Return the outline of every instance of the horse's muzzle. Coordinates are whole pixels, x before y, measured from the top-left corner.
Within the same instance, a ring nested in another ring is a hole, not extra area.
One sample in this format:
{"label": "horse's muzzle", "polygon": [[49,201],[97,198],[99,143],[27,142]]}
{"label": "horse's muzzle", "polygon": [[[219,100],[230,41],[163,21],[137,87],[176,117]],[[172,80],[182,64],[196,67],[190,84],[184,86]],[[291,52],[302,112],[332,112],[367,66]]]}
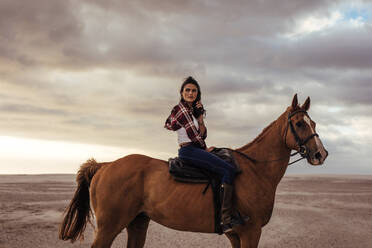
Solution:
{"label": "horse's muzzle", "polygon": [[327,157],[328,157],[328,151],[326,149],[322,148],[323,149],[320,149],[313,154],[314,155],[310,157],[309,160],[310,163],[315,166],[320,165],[322,165]]}

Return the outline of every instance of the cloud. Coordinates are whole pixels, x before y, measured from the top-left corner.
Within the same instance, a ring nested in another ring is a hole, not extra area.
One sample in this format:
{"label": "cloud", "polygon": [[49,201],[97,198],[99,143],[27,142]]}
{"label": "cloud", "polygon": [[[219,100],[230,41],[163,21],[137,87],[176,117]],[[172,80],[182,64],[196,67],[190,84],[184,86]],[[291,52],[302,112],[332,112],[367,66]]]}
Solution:
{"label": "cloud", "polygon": [[55,2],[41,0],[25,3],[4,0],[0,4],[0,28],[2,32],[0,40],[3,45],[0,46],[0,55],[2,59],[13,61],[24,66],[36,66],[40,64],[54,63],[59,60],[63,59],[59,51],[64,44],[76,39],[81,32],[82,26],[71,4],[71,1]]}
{"label": "cloud", "polygon": [[[310,95],[312,101],[310,115],[318,124],[318,131],[332,149],[338,149],[337,142],[344,144],[351,157],[357,157],[360,146],[372,147],[364,137],[370,137],[372,88],[370,68],[372,64],[371,20],[368,14],[371,7],[369,3],[361,1],[352,6],[346,1],[224,1],[115,1],[53,1],[39,0],[23,3],[5,0],[0,2],[0,106],[1,134],[7,135],[138,148],[152,153],[177,152],[175,137],[162,126],[171,109],[179,101],[179,88],[184,78],[191,74],[201,83],[209,131],[208,144],[237,147],[249,142],[267,125],[281,114],[291,102],[293,95],[298,92],[301,103]],[[352,142],[355,136],[343,134],[346,129],[358,133],[358,143]],[[336,139],[343,135],[344,140]]]}
{"label": "cloud", "polygon": [[[2,23],[11,23],[1,27],[11,45],[2,50],[3,56],[11,60],[15,60],[22,65],[34,66],[42,64],[46,66],[51,65],[75,68],[117,66],[133,69],[155,67],[157,71],[162,71],[169,66],[179,72],[191,65],[196,61],[200,64],[217,60],[221,61],[222,51],[227,49],[236,54],[233,48],[237,46],[250,53],[254,50],[246,46],[247,42],[254,42],[254,37],[273,37],[277,34],[285,31],[294,18],[308,11],[316,11],[327,1],[301,1],[294,5],[290,1],[278,4],[274,1],[255,1],[248,3],[244,1],[236,1],[228,4],[222,1],[213,3],[206,1],[164,1],[154,4],[147,1],[136,1],[136,3],[124,3],[117,1],[88,1],[76,3],[69,1],[58,3],[47,1],[38,0],[33,2],[31,6],[21,8],[18,4],[9,1],[3,2],[1,8],[4,13]],[[214,45],[210,47],[212,41]]]}
{"label": "cloud", "polygon": [[287,43],[279,56],[284,59],[285,56],[287,61],[283,64],[289,67],[297,67],[334,68],[351,68],[366,69],[372,66],[371,53],[371,42],[372,28],[365,26],[367,27],[355,28],[341,28],[330,31],[325,35],[322,34],[312,35],[299,41]]}

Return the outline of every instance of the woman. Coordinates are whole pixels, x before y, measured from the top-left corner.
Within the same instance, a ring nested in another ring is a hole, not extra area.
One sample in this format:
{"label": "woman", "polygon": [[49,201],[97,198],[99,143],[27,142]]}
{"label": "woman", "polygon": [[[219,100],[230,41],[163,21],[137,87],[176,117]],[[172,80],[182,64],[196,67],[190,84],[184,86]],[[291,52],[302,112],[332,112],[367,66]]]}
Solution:
{"label": "woman", "polygon": [[171,113],[165,123],[165,128],[173,131],[177,131],[178,137],[178,142],[180,147],[179,152],[179,158],[183,160],[188,161],[195,166],[208,170],[221,176],[223,195],[221,210],[221,222],[222,228],[224,233],[232,231],[232,226],[239,223],[238,217],[233,214],[232,204],[233,188],[233,182],[235,174],[235,167],[224,161],[210,152],[213,148],[207,148],[205,141],[207,134],[207,130],[203,120],[205,111],[201,102],[201,94],[200,87],[197,81],[190,76],[183,83],[180,90],[181,99],[178,105],[173,108]]}

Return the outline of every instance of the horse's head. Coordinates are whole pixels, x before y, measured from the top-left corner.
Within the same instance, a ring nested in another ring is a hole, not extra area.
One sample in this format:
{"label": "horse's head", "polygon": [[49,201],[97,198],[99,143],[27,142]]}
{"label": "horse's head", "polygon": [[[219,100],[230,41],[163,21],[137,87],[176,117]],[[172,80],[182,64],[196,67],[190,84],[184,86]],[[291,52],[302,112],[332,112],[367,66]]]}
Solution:
{"label": "horse's head", "polygon": [[292,105],[288,108],[287,113],[288,113],[287,118],[288,123],[287,123],[284,137],[286,146],[290,149],[297,150],[302,156],[306,158],[309,163],[313,165],[322,165],[328,155],[327,151],[324,147],[315,129],[316,128],[316,124],[310,117],[307,112],[310,107],[310,98],[308,97],[303,105],[299,107],[298,103],[297,94],[295,94],[292,101]]}

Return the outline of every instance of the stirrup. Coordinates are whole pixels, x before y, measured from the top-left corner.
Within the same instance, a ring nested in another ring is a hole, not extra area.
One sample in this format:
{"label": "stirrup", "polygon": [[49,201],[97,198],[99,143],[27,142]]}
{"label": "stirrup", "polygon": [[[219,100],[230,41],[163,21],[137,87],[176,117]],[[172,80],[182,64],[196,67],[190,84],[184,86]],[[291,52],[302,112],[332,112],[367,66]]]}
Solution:
{"label": "stirrup", "polygon": [[249,219],[250,218],[244,218],[240,215],[239,211],[236,211],[234,215],[231,216],[231,218],[230,222],[225,224],[223,223],[221,223],[221,228],[223,233],[226,233],[231,232],[233,227],[237,225],[242,225],[246,222],[245,221]]}
{"label": "stirrup", "polygon": [[239,212],[240,211],[236,211],[234,215],[231,218],[231,226],[239,225],[243,225],[245,222],[245,218],[243,218]]}
{"label": "stirrup", "polygon": [[221,224],[221,228],[223,233],[228,233],[232,231],[232,226],[229,222],[228,224]]}

